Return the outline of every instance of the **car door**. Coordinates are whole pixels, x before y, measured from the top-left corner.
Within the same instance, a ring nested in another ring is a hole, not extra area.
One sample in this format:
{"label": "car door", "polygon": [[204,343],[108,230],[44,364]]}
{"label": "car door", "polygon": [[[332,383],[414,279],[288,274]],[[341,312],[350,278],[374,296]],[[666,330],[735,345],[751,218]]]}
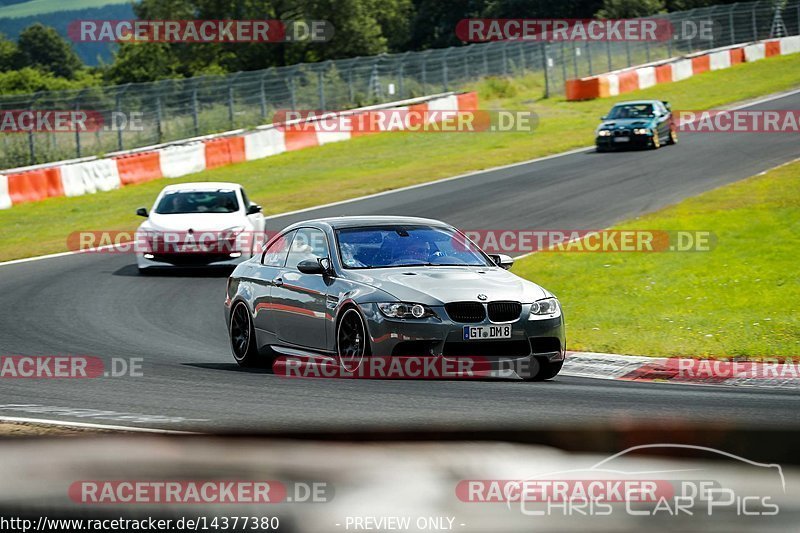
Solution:
{"label": "car door", "polygon": [[329,278],[320,274],[303,274],[296,267],[302,261],[329,258],[329,249],[326,234],[317,228],[299,228],[296,233],[288,252],[285,266],[279,278],[275,280],[271,289],[271,301],[277,326],[277,335],[280,342],[323,351],[327,344],[326,321],[327,323],[326,308]]}
{"label": "car door", "polygon": [[671,118],[670,114],[665,107],[661,103],[657,103],[655,107],[656,116],[657,124],[657,129],[659,136],[663,139],[669,135]]}
{"label": "car door", "polygon": [[271,293],[275,279],[280,277],[286,261],[287,255],[296,231],[292,231],[279,236],[270,243],[261,258],[260,263],[251,276],[250,280],[252,285],[254,308],[255,313],[254,324],[257,329],[267,332],[274,338],[277,330],[274,307],[272,303],[272,297]]}

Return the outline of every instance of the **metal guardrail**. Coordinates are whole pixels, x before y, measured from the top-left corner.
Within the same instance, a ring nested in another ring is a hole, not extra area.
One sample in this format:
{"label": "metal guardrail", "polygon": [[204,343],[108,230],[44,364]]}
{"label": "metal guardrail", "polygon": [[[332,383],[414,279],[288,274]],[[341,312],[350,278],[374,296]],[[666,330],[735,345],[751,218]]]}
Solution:
{"label": "metal guardrail", "polygon": [[565,79],[587,76],[711,48],[763,39],[800,34],[800,0],[760,1],[674,12],[663,16],[676,26],[685,21],[712,20],[715,30],[711,38],[686,38],[662,42],[575,42],[503,41],[400,54],[389,54],[275,68],[217,76],[212,76],[14,96],[0,96],[0,110],[50,109],[55,110],[89,110],[101,113],[109,124],[115,113],[141,117],[140,128],[105,129],[94,132],[0,134],[0,169],[113,152],[267,123],[277,109],[345,109],[463,88],[467,84],[488,76],[540,76],[544,96],[563,93]]}

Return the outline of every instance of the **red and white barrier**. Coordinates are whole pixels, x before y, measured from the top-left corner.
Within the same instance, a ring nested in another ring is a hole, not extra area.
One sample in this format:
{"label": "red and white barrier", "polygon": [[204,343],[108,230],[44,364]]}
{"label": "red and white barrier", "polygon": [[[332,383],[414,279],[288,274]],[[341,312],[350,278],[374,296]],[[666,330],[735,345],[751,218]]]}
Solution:
{"label": "red and white barrier", "polygon": [[116,161],[109,159],[102,159],[80,163],[61,166],[61,180],[65,196],[78,196],[86,194],[93,194],[99,191],[107,191],[119,188],[121,184],[119,173]]}
{"label": "red and white barrier", "polygon": [[[116,154],[104,159],[88,158],[12,170],[0,174],[0,210],[20,203],[37,201],[52,197],[92,194],[162,178],[176,178],[214,168],[276,155],[284,152],[346,140],[364,133],[345,131],[326,131],[312,119],[301,124],[300,128],[281,129],[271,125],[260,127],[250,132],[231,132],[187,140],[180,143]],[[440,110],[465,110],[477,108],[477,93],[438,95],[341,112],[351,114],[379,109],[407,109],[415,111]]]}
{"label": "red and white barrier", "polygon": [[11,199],[8,192],[8,178],[4,175],[0,174],[0,209],[6,209],[10,208],[12,204]]}
{"label": "red and white barrier", "polygon": [[681,58],[676,58],[590,77],[567,80],[566,85],[567,100],[586,100],[613,96],[651,87],[657,84],[684,80],[707,71],[722,70],[743,62],[751,62],[778,55],[785,55],[800,52],[800,36],[793,36],[744,45],[739,45],[711,50]]}
{"label": "red and white barrier", "polygon": [[248,133],[244,136],[245,148],[245,157],[247,161],[264,158],[282,153],[286,151],[286,147],[283,132],[273,126]]}
{"label": "red and white barrier", "polygon": [[205,146],[203,143],[192,143],[192,144],[169,146],[163,149],[159,150],[160,162],[163,177],[168,178],[175,178],[194,173],[200,172],[206,169]]}
{"label": "red and white barrier", "polygon": [[714,359],[697,359],[673,357],[651,357],[585,352],[568,352],[561,374],[567,376],[628,381],[666,382],[684,384],[800,389],[800,364],[796,361],[733,361]]}

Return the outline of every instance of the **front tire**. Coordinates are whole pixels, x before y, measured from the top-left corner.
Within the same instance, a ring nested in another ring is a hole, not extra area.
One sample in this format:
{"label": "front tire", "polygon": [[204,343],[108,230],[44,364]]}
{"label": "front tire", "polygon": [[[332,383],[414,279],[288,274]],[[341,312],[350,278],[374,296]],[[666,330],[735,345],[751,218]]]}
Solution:
{"label": "front tire", "polygon": [[249,368],[256,367],[265,362],[259,356],[255,334],[251,316],[249,311],[245,303],[240,301],[235,304],[231,316],[229,332],[233,357],[240,366]]}
{"label": "front tire", "polygon": [[652,138],[651,143],[651,147],[653,150],[657,150],[661,147],[661,143],[660,136],[657,130],[656,130]]}
{"label": "front tire", "polygon": [[337,325],[336,347],[339,363],[341,368],[346,371],[352,373],[358,370],[362,363],[364,358],[370,354],[370,346],[365,323],[363,318],[356,308],[352,307],[348,307],[343,313]]}

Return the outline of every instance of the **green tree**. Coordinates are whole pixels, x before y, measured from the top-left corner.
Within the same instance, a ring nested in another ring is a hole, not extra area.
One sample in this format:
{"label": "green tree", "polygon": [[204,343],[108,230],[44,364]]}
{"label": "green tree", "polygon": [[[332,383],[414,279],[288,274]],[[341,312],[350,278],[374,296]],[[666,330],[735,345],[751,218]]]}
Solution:
{"label": "green tree", "polygon": [[32,67],[68,79],[74,79],[79,71],[83,68],[83,64],[68,42],[59,35],[55,29],[38,23],[30,26],[21,32],[18,39],[18,51],[16,59],[17,68]]}
{"label": "green tree", "polygon": [[18,52],[16,44],[12,41],[6,39],[5,35],[0,34],[0,72],[12,70],[15,68],[15,62]]}
{"label": "green tree", "polygon": [[145,82],[171,78],[180,77],[178,58],[172,52],[168,43],[126,43],[121,45],[114,62],[107,70],[105,74],[107,80],[115,84]]}
{"label": "green tree", "polygon": [[603,7],[595,13],[596,18],[607,19],[616,19],[645,17],[666,12],[664,0],[604,0]]}

